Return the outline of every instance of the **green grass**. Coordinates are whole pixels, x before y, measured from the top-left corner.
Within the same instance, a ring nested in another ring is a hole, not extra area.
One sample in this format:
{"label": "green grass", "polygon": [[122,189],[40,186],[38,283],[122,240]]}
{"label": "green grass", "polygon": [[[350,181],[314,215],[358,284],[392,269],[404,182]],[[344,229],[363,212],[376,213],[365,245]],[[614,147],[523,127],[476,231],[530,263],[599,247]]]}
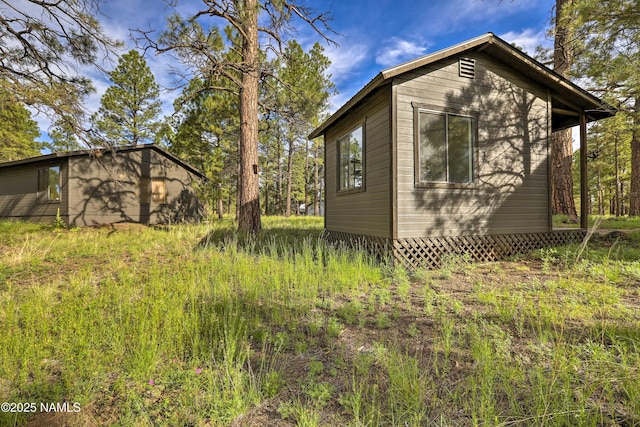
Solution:
{"label": "green grass", "polygon": [[[625,230],[632,229],[636,230],[640,229],[640,217],[629,217],[627,216],[617,217],[609,215],[591,215],[589,217],[588,224],[591,229],[596,224],[598,229],[617,230]],[[569,220],[567,215],[555,215],[553,218],[553,224],[554,228],[565,228],[570,227],[578,228],[580,225]]]}
{"label": "green grass", "polygon": [[0,426],[53,423],[96,426],[267,425],[279,423],[302,426],[513,425],[575,426],[640,425],[640,252],[640,234],[630,229],[622,236],[594,237],[586,248],[572,246],[538,251],[514,261],[470,265],[467,260],[449,260],[441,270],[412,273],[380,263],[362,253],[328,246],[321,240],[322,218],[263,218],[264,229],[256,238],[236,236],[231,220],[158,228],[127,226],[62,230],[49,226],[0,222],[0,402],[77,402],[82,409],[78,414],[0,413]]}

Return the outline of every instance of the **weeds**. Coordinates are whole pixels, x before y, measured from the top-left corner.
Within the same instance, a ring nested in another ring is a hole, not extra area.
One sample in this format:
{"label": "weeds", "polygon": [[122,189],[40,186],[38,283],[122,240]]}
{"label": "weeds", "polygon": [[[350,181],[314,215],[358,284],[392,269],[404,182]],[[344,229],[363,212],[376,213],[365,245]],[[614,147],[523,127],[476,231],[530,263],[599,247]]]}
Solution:
{"label": "weeds", "polygon": [[55,218],[53,222],[53,227],[59,229],[61,229],[65,227],[66,226],[64,221],[60,213],[60,208],[58,208],[56,212],[56,214]]}
{"label": "weeds", "polygon": [[[159,229],[136,227],[55,230],[50,226],[0,223],[0,397],[2,401],[79,402],[88,425],[229,425],[253,413],[262,424],[275,424],[283,419],[300,426],[341,425],[362,426],[385,425],[640,425],[640,332],[640,272],[634,231],[613,242],[594,235],[583,245],[543,251],[506,262],[470,265],[464,256],[445,261],[443,270],[414,273],[379,263],[363,253],[327,246],[319,238],[322,223],[315,219],[276,219],[265,219],[265,230],[256,237],[236,237],[227,221]],[[0,425],[39,424],[38,414],[1,413]]]}
{"label": "weeds", "polygon": [[351,414],[352,418],[351,425],[360,427],[380,425],[383,411],[380,403],[381,399],[379,388],[377,384],[373,383],[363,382],[355,375],[351,381],[351,386],[350,391],[346,392],[340,399],[341,405]]}

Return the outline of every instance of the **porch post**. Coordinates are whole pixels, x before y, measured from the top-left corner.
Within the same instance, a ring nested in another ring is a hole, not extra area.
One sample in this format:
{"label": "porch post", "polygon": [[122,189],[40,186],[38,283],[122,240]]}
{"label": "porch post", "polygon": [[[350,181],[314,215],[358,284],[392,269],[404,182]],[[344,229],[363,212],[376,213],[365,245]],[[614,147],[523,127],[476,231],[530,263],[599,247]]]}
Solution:
{"label": "porch post", "polygon": [[585,113],[580,114],[580,226],[583,230],[588,228],[588,186],[587,163],[587,122]]}

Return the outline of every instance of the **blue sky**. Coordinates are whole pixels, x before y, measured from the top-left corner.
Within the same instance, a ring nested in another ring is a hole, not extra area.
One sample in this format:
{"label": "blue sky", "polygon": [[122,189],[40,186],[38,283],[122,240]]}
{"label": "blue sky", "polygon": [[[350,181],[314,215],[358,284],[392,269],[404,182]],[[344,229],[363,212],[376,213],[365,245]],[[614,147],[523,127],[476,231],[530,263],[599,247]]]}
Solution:
{"label": "blue sky", "polygon": [[[360,89],[381,70],[447,47],[490,31],[509,42],[516,43],[532,55],[538,45],[550,46],[552,42],[547,33],[555,0],[434,0],[421,2],[413,0],[302,0],[303,4],[319,11],[330,11],[333,16],[331,26],[339,35],[331,36],[340,46],[325,46],[325,53],[332,62],[329,72],[339,92],[332,101],[332,110],[337,109]],[[124,41],[129,49],[136,47],[130,37],[130,29],[153,29],[160,32],[168,15],[176,10],[168,7],[163,0],[108,0],[103,3],[103,14],[99,19],[109,34]],[[147,51],[146,59],[159,84],[166,90],[174,86],[169,70],[176,63],[167,55],[156,56]],[[98,108],[100,98],[110,83],[104,76],[90,68],[83,71],[92,78],[97,91],[87,101],[87,108],[90,114]],[[305,23],[299,23],[296,38],[307,50],[316,41],[323,41]],[[178,0],[177,10],[184,15],[199,9],[204,3],[200,0]],[[167,90],[162,93],[164,115],[172,112],[172,101],[180,92]],[[42,130],[46,130],[46,119],[40,118]]]}

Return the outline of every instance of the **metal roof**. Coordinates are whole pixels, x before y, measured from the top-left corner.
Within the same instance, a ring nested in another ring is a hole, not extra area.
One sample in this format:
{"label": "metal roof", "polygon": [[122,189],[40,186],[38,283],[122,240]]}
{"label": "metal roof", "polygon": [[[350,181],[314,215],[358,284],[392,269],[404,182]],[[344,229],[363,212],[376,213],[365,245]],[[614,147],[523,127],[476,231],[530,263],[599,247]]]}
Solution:
{"label": "metal roof", "polygon": [[581,113],[587,113],[587,121],[594,121],[615,115],[616,109],[508,43],[492,33],[487,33],[481,36],[471,39],[453,46],[404,63],[384,70],[377,75],[330,117],[309,135],[309,140],[324,134],[328,128],[348,111],[376,89],[388,83],[395,77],[405,73],[447,58],[469,52],[483,52],[508,65],[516,71],[550,90],[552,99],[553,119],[553,131],[577,125]]}

